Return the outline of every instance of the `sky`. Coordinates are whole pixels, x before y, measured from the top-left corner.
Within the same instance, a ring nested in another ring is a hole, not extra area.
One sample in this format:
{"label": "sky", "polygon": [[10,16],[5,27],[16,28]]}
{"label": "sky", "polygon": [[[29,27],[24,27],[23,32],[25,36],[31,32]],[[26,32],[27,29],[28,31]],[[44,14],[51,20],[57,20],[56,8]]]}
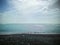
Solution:
{"label": "sky", "polygon": [[23,23],[38,23],[42,24],[40,23],[47,24],[60,24],[59,22],[60,22],[59,18],[60,20],[60,8],[59,3],[60,5],[59,0],[0,0],[0,24],[5,24],[16,23],[14,24],[20,23],[18,24]]}

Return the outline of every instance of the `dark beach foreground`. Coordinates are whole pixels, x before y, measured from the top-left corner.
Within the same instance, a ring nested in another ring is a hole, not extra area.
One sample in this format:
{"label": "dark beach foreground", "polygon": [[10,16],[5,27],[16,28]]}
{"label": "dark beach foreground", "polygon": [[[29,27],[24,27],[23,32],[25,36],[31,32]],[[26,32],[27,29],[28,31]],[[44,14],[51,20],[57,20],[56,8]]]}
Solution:
{"label": "dark beach foreground", "polygon": [[11,34],[9,35],[0,35],[0,45],[60,45],[60,34]]}

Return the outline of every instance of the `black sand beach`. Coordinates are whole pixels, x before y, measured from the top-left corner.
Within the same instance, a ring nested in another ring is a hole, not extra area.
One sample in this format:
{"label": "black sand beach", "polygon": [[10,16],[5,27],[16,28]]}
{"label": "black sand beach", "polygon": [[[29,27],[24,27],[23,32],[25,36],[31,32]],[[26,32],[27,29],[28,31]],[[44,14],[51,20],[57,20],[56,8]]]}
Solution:
{"label": "black sand beach", "polygon": [[59,41],[60,43],[60,34],[11,34],[9,35],[0,35],[0,45],[60,45]]}

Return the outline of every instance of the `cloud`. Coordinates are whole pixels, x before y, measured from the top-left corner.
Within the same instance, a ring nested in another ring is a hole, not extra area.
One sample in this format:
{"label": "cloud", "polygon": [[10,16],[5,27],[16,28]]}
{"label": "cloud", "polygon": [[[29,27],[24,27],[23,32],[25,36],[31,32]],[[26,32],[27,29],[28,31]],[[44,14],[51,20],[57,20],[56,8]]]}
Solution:
{"label": "cloud", "polygon": [[[59,15],[60,15],[59,11],[60,12],[59,8],[53,8],[53,9],[49,7],[52,5],[56,2],[57,1],[51,0],[46,1],[48,0],[45,1],[43,0],[44,1],[40,0],[11,0],[9,4],[14,5],[9,8],[13,8],[11,10],[7,11],[5,11],[2,15],[2,23],[52,23],[50,24],[55,23],[53,24],[57,23],[58,25],[59,20],[58,22],[59,18],[58,17],[60,17]],[[52,6],[52,7],[53,7],[54,6]]]}

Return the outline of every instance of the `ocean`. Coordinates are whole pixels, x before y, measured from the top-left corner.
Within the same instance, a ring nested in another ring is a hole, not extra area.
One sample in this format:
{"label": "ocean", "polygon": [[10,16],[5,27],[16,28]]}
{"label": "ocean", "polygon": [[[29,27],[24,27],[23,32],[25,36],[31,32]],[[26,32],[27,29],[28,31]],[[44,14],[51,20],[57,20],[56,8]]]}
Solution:
{"label": "ocean", "polygon": [[34,34],[53,34],[51,33],[56,34],[58,33],[59,35],[60,31],[60,24],[0,24],[0,34],[14,34],[18,33],[19,34],[23,33]]}

